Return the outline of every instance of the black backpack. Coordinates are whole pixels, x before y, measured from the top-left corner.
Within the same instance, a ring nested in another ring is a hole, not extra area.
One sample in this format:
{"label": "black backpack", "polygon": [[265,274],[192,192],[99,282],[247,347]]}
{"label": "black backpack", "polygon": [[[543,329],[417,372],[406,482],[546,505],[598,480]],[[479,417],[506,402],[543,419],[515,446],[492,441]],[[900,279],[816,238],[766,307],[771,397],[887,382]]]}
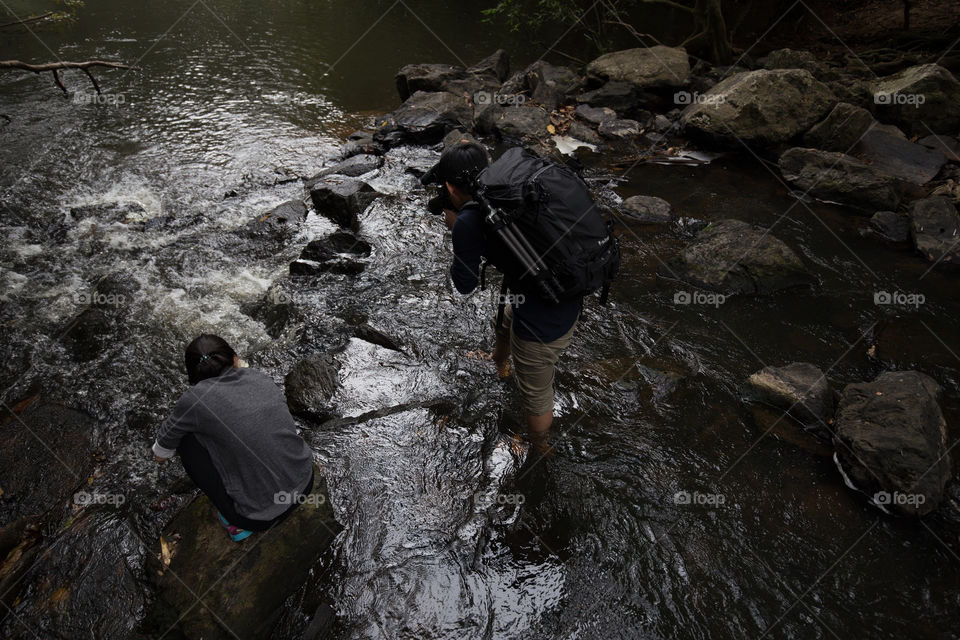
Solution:
{"label": "black backpack", "polygon": [[504,275],[511,291],[531,295],[552,303],[581,297],[602,289],[601,303],[605,302],[609,288],[620,268],[620,249],[611,222],[605,221],[581,178],[568,167],[555,164],[517,146],[509,150],[478,175],[476,199],[487,209],[487,225],[509,248],[509,257],[493,255],[488,258]]}

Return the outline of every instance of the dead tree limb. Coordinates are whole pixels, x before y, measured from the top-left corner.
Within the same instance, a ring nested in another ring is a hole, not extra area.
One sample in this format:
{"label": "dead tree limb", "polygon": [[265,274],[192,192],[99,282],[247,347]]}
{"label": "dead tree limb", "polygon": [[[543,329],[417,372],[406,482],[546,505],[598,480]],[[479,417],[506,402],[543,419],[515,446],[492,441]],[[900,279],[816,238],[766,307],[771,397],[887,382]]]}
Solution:
{"label": "dead tree limb", "polygon": [[91,61],[75,62],[64,61],[40,64],[30,64],[15,60],[0,60],[0,69],[17,69],[36,73],[51,72],[58,87],[66,94],[68,93],[59,72],[64,69],[81,69],[91,81],[98,95],[102,94],[100,86],[90,71],[92,67],[101,67],[134,70],[139,70],[139,67],[116,62],[95,60]]}
{"label": "dead tree limb", "polygon": [[54,15],[54,11],[50,11],[41,15],[31,17],[14,21],[3,24],[0,24],[0,29],[7,28],[15,26],[24,25],[43,20],[50,18]]}

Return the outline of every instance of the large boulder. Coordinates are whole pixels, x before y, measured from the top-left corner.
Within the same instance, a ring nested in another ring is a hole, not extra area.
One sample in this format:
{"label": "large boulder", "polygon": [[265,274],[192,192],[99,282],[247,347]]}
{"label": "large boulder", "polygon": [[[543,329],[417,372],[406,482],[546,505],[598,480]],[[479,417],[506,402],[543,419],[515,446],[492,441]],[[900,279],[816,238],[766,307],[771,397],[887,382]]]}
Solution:
{"label": "large boulder", "polygon": [[856,488],[870,495],[875,503],[895,513],[913,516],[922,516],[936,509],[944,494],[944,489],[951,477],[951,465],[946,442],[946,424],[938,403],[941,390],[937,382],[925,374],[914,371],[895,371],[882,374],[872,382],[850,384],[844,390],[840,399],[834,438],[838,465],[845,476]]}
{"label": "large boulder", "polygon": [[853,157],[840,153],[794,147],[783,153],[779,159],[780,169],[786,179],[809,194],[820,199],[837,202],[872,212],[881,209],[895,209],[900,199],[894,179]]}
{"label": "large boulder", "polygon": [[711,224],[701,231],[690,245],[657,269],[658,276],[668,279],[678,279],[700,288],[716,291],[726,295],[745,294],[765,294],[789,287],[815,283],[813,277],[798,257],[788,246],[764,229],[739,220],[726,219]]}
{"label": "large boulder", "polygon": [[751,400],[771,405],[782,410],[821,437],[829,438],[831,434],[829,425],[833,418],[835,407],[835,396],[822,371],[811,363],[795,362],[782,367],[765,367],[747,378],[747,397]]}
{"label": "large boulder", "polygon": [[805,131],[820,120],[833,108],[837,101],[832,92],[807,71],[798,69],[779,69],[750,71],[736,74],[714,86],[686,108],[681,117],[681,124],[690,134],[720,143],[735,144],[740,142],[768,144],[785,142]]}
{"label": "large boulder", "polygon": [[509,55],[504,49],[498,49],[494,53],[467,69],[471,73],[490,76],[495,78],[502,83],[508,78],[510,68]]}
{"label": "large boulder", "polygon": [[298,361],[287,374],[284,379],[287,404],[292,414],[319,422],[327,420],[335,415],[331,402],[340,385],[339,364],[331,355],[319,354]]}
{"label": "large boulder", "polygon": [[531,92],[530,98],[551,112],[561,104],[570,100],[582,86],[582,79],[569,68],[550,64],[541,60],[531,64],[526,70],[527,80]]}
{"label": "large boulder", "polygon": [[241,543],[232,542],[217,519],[215,506],[202,494],[181,511],[163,532],[162,539],[167,551],[157,550],[164,563],[153,562],[157,599],[143,624],[143,632],[168,632],[172,638],[201,638],[212,640],[234,638],[253,639],[270,638],[285,601],[304,584],[342,527],[335,521],[322,471],[315,467],[314,488],[286,519],[266,532],[256,533]]}
{"label": "large boulder", "polygon": [[924,136],[930,133],[955,135],[960,128],[960,84],[949,70],[936,64],[926,64],[908,68],[893,75],[878,79],[870,85],[874,96],[874,112],[881,121],[894,123],[910,133]]}
{"label": "large boulder", "polygon": [[416,91],[399,108],[384,117],[381,125],[374,134],[374,140],[386,147],[398,146],[403,144],[426,145],[438,143],[450,131],[457,128],[470,128],[473,118],[473,108],[467,99],[445,91]]}
{"label": "large boulder", "polygon": [[449,84],[454,81],[465,81],[473,75],[464,68],[460,66],[432,63],[424,64],[409,64],[402,67],[395,76],[397,89],[401,100],[406,100],[413,94],[418,91],[432,92],[447,91]]}
{"label": "large boulder", "polygon": [[588,64],[586,70],[588,77],[593,80],[603,82],[614,81],[625,82],[639,89],[663,87],[679,87],[686,84],[690,73],[690,68],[687,52],[681,47],[658,46],[644,47],[618,51],[603,55]]}
{"label": "large boulder", "polygon": [[314,183],[310,190],[311,199],[317,212],[344,228],[356,229],[359,225],[359,214],[375,199],[376,193],[365,181],[349,178],[339,178],[335,176],[329,176]]}
{"label": "large boulder", "polygon": [[767,56],[760,60],[762,67],[767,70],[784,69],[803,69],[808,71],[815,76],[823,72],[823,68],[813,53],[805,50],[796,50],[785,48],[770,52]]}
{"label": "large boulder", "polygon": [[960,218],[950,198],[945,196],[932,196],[912,203],[908,210],[910,219],[911,235],[916,249],[932,262],[957,263],[960,259]]}
{"label": "large boulder", "polygon": [[845,102],[839,102],[830,112],[825,119],[813,126],[804,136],[803,140],[805,145],[815,148],[844,153],[849,153],[875,121],[872,114],[864,108],[855,106]]}

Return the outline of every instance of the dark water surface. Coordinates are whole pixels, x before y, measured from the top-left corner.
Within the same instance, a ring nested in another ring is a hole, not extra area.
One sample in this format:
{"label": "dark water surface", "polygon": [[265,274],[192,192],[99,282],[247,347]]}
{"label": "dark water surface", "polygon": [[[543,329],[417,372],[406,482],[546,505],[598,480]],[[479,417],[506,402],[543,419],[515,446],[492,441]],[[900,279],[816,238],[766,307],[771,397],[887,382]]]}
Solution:
{"label": "dark water surface", "polygon": [[[0,223],[0,322],[3,402],[12,404],[43,387],[96,417],[97,490],[126,495],[124,505],[88,507],[83,533],[48,531],[48,553],[27,578],[21,600],[0,627],[2,637],[128,637],[150,602],[143,560],[173,511],[148,508],[171,492],[182,471],[176,462],[159,468],[146,453],[157,425],[186,386],[179,364],[184,343],[201,331],[217,332],[278,381],[300,357],[341,346],[357,313],[402,342],[402,355],[352,338],[343,353],[345,382],[337,403],[348,417],[394,406],[387,416],[304,433],[328,472],[331,498],[345,531],[279,619],[276,637],[300,638],[319,601],[333,603],[339,638],[956,638],[960,624],[959,534],[935,517],[918,524],[885,516],[844,485],[828,448],[793,424],[740,402],[742,380],[763,366],[806,360],[820,366],[837,386],[874,377],[885,365],[926,371],[944,387],[943,409],[955,440],[960,417],[957,281],[909,252],[860,235],[865,219],[829,205],[798,203],[762,160],[746,154],[699,167],[637,165],[616,186],[620,197],[641,193],[668,199],[683,218],[670,230],[624,227],[625,266],[608,309],[589,302],[575,344],[560,362],[555,455],[543,459],[512,440],[520,421],[516,394],[465,352],[489,346],[490,292],[463,299],[446,282],[449,242],[439,221],[421,213],[426,196],[404,167],[433,161],[434,151],[394,150],[374,186],[384,195],[361,218],[361,232],[374,246],[364,274],[292,282],[286,268],[305,243],[333,229],[313,213],[296,236],[281,243],[246,232],[247,223],[280,202],[303,195],[301,181],[338,153],[342,136],[396,105],[393,74],[404,62],[474,62],[501,46],[512,52],[516,67],[539,57],[555,36],[505,33],[480,22],[477,5],[436,2],[185,2],[161,3],[88,2],[75,25],[2,35],[0,57],[36,61],[100,58],[137,62],[141,72],[99,71],[98,78],[115,104],[84,104],[62,97],[48,76],[0,74]],[[820,286],[710,306],[673,304],[680,287],[655,280],[655,268],[692,238],[693,221],[729,217],[769,226],[812,267]],[[70,333],[95,284],[121,281],[127,297],[111,318],[115,332],[92,348],[78,348]],[[927,301],[918,308],[874,305],[875,291],[922,293]],[[71,602],[52,610],[45,578],[71,574]],[[111,203],[135,207],[133,223],[69,210]],[[457,407],[454,419],[438,422],[416,404],[440,399]],[[600,188],[623,171],[595,157],[586,161]],[[105,577],[118,565],[129,577],[106,596]],[[271,312],[292,300],[290,320],[275,330]],[[66,73],[70,88],[89,97],[85,76]],[[677,492],[699,496],[701,504],[677,504]],[[159,216],[170,220],[156,227],[135,224]]]}

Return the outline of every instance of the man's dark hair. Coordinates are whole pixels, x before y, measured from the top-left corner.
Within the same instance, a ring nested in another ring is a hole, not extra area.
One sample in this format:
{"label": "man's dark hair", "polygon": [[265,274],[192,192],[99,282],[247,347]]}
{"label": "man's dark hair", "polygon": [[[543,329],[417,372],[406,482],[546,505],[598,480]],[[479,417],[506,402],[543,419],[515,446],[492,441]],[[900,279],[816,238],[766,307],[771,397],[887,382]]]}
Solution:
{"label": "man's dark hair", "polygon": [[210,334],[201,334],[188,345],[185,352],[185,364],[190,384],[195,384],[202,380],[219,376],[224,370],[233,367],[233,361],[236,354],[233,348],[221,337]]}
{"label": "man's dark hair", "polygon": [[488,165],[487,153],[481,145],[471,142],[460,142],[444,151],[436,167],[436,177],[440,183],[449,182],[455,186],[471,194],[475,191],[475,181],[480,172]]}

